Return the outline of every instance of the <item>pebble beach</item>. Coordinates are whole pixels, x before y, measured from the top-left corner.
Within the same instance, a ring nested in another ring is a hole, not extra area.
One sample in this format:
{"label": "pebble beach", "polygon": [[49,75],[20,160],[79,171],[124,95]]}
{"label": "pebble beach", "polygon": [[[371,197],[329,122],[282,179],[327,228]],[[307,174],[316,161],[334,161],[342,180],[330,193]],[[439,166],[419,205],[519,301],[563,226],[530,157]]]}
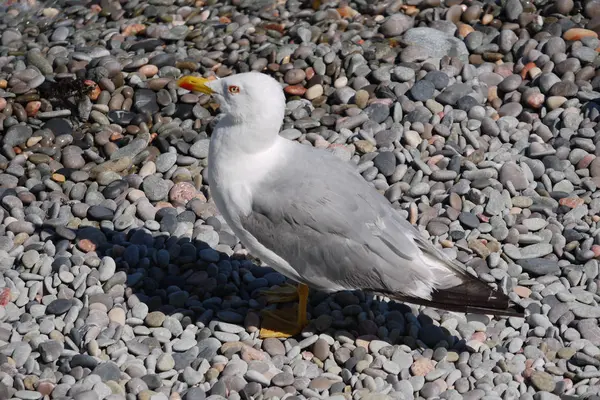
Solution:
{"label": "pebble beach", "polygon": [[[187,400],[256,399],[409,400],[416,399],[517,400],[600,399],[600,0],[224,0],[52,0],[12,0],[0,2],[0,400]],[[348,162],[429,240],[488,284],[501,289],[526,310],[525,318],[464,314],[400,303],[362,292],[310,293],[309,304],[310,325],[297,337],[260,339],[261,309],[270,308],[260,290],[287,283],[287,279],[249,254],[216,209],[205,178],[210,135],[220,113],[211,97],[179,88],[175,83],[182,75],[223,76],[257,70],[279,79],[288,101],[280,136],[329,151]]]}

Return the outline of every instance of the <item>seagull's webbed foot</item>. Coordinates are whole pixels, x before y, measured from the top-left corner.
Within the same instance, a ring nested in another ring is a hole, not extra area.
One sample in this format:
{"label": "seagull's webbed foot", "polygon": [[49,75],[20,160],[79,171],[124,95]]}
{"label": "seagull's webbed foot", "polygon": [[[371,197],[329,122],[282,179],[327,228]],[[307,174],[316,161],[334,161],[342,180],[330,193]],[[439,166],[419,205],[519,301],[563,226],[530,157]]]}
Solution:
{"label": "seagull's webbed foot", "polygon": [[298,305],[291,308],[274,311],[266,310],[262,312],[263,316],[260,333],[260,338],[285,338],[297,335],[304,329],[308,323],[307,316],[307,306],[309,289],[306,285],[301,283],[297,288],[290,285],[286,285],[279,289],[262,291],[267,295],[267,301],[270,303],[281,303],[294,301],[298,298]]}

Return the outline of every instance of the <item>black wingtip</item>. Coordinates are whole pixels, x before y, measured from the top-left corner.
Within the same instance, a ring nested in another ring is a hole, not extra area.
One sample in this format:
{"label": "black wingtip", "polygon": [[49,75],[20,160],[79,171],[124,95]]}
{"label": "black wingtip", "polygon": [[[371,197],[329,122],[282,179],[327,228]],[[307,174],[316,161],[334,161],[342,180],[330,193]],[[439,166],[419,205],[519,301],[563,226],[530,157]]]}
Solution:
{"label": "black wingtip", "polygon": [[392,295],[387,294],[385,295],[395,300],[415,304],[438,309],[443,310],[464,313],[479,314],[492,315],[498,317],[512,317],[525,318],[525,312],[524,308],[511,302],[504,307],[487,307],[484,305],[480,306],[469,304],[443,303],[411,297]]}
{"label": "black wingtip", "polygon": [[515,317],[524,318],[525,314],[524,309],[520,306],[516,304],[508,304],[503,308],[480,306],[462,304],[447,304],[430,301],[422,301],[420,305],[428,306],[433,308],[444,309],[448,311],[451,311],[464,313],[492,315],[498,317]]}
{"label": "black wingtip", "polygon": [[454,312],[481,314],[491,315],[501,317],[519,317],[523,318],[525,314],[524,308],[517,304],[513,303],[507,295],[498,290],[493,289],[483,282],[474,279],[470,279],[460,285],[447,289],[434,291],[430,300],[390,293],[384,295],[396,300]]}

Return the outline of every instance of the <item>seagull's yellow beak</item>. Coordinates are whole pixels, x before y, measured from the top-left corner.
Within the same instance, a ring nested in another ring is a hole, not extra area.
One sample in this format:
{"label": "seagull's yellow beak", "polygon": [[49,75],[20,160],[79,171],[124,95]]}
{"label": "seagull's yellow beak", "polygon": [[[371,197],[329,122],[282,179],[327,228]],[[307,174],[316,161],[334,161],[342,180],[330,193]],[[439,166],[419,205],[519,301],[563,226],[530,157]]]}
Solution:
{"label": "seagull's yellow beak", "polygon": [[211,80],[202,77],[190,76],[184,76],[178,80],[177,83],[179,87],[192,91],[200,92],[209,95],[213,94],[215,92],[205,84]]}

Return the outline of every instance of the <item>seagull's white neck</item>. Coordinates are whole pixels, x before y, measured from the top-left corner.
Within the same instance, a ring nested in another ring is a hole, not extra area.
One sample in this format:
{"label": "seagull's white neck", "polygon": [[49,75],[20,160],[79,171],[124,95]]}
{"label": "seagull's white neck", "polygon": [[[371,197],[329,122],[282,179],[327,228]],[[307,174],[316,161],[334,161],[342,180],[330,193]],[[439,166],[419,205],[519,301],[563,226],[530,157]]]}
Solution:
{"label": "seagull's white neck", "polygon": [[226,115],[223,119],[217,123],[211,137],[211,146],[215,143],[220,142],[219,150],[241,154],[253,154],[263,152],[273,145],[279,135],[279,129],[281,125],[281,121],[277,122],[252,118],[244,120],[238,120]]}
{"label": "seagull's white neck", "polygon": [[246,213],[250,211],[252,203],[252,192],[256,185],[276,170],[287,157],[290,142],[279,135],[279,129],[283,117],[269,119],[249,118],[239,122],[227,115],[217,123],[211,137],[209,152],[207,178],[216,205],[219,210],[227,219],[239,213]]}
{"label": "seagull's white neck", "polygon": [[283,117],[277,118],[279,116],[267,115],[255,115],[245,118],[237,118],[233,115],[226,115],[216,125],[211,138],[211,146],[216,145],[215,151],[226,151],[232,155],[253,154],[262,152],[268,149],[275,143],[279,136],[279,132]]}

